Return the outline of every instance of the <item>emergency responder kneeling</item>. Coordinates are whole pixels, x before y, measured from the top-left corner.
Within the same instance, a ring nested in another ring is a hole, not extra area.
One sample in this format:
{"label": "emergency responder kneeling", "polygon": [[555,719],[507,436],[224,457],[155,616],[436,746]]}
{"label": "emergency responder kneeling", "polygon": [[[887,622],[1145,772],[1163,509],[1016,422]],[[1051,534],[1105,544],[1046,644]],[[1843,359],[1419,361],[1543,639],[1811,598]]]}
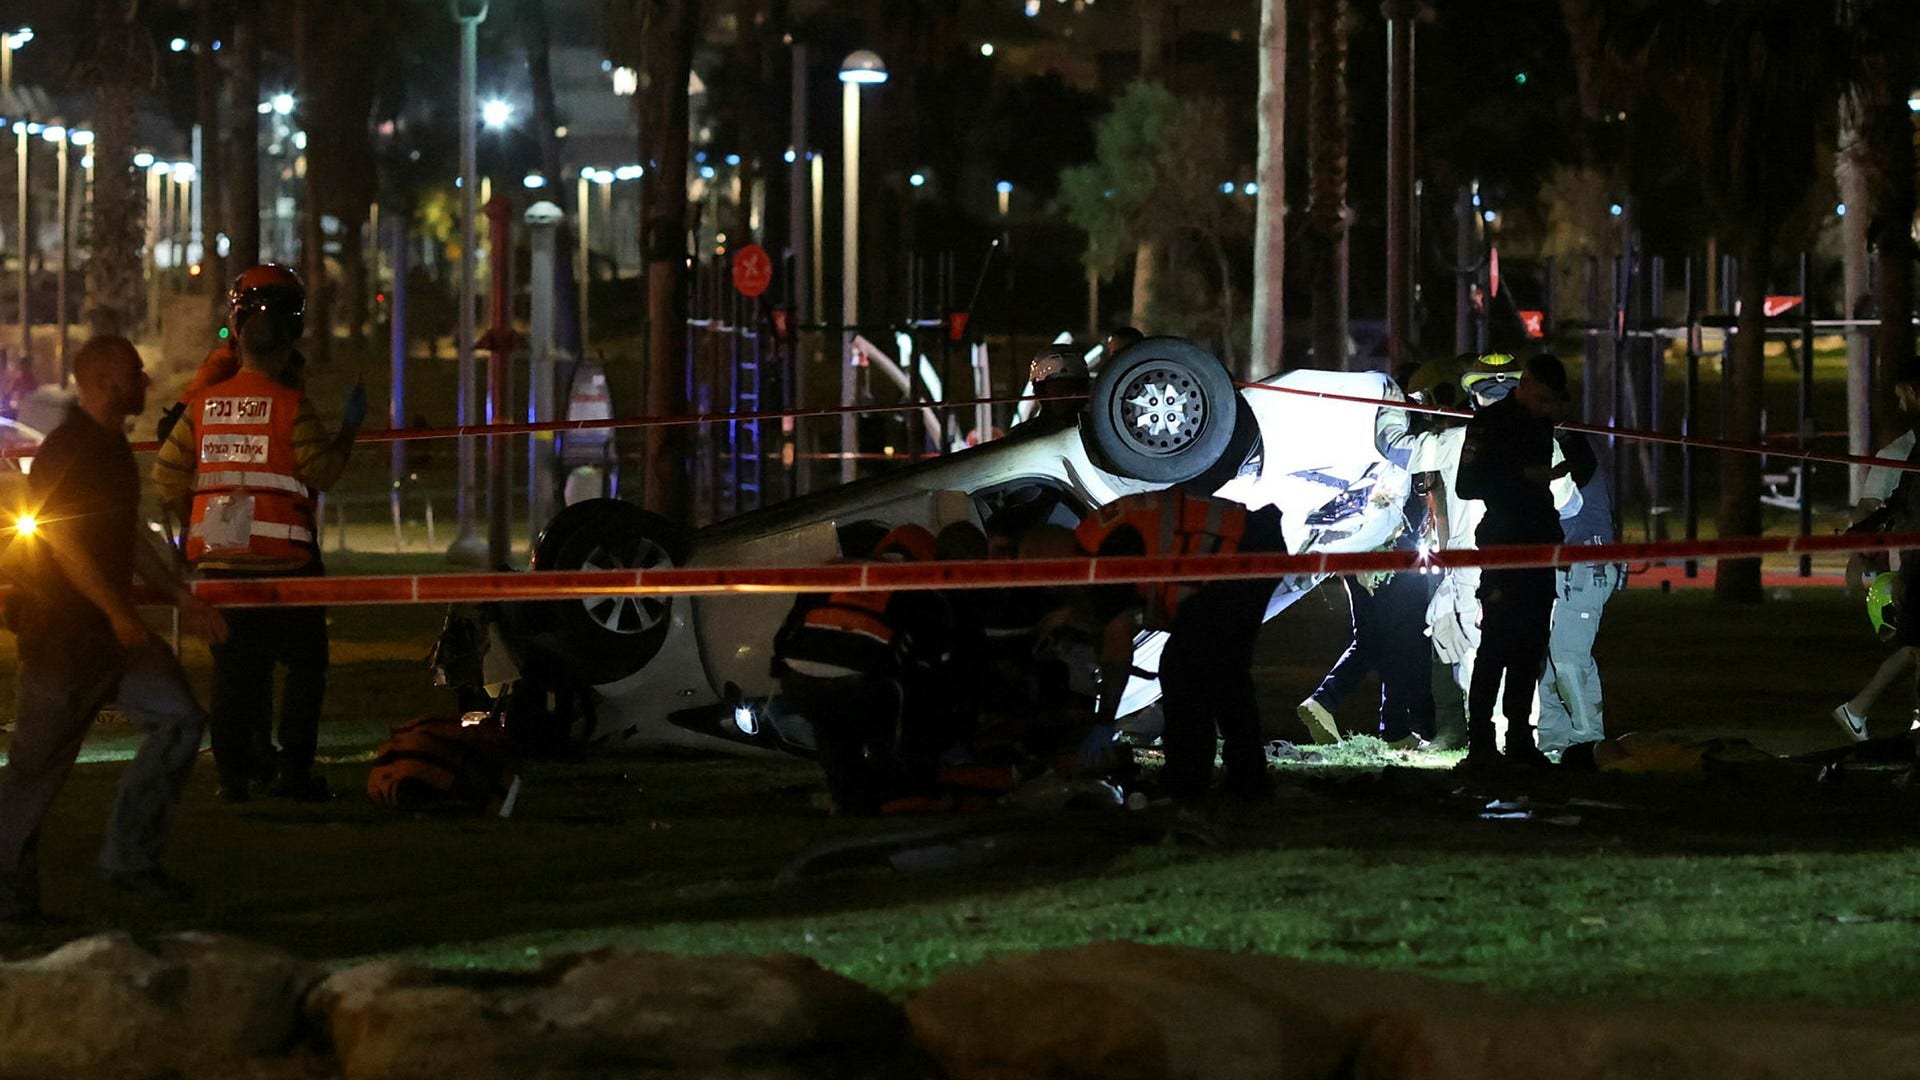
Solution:
{"label": "emergency responder kneeling", "polygon": [[[185,554],[190,565],[206,577],[309,576],[322,573],[317,538],[316,496],[340,477],[366,410],[365,389],[357,384],[347,398],[338,435],[328,433],[298,384],[293,345],[302,334],[305,292],[300,278],[286,267],[268,264],[243,271],[229,289],[229,327],[241,361],[237,373],[191,392],[159,455],[152,475],[165,503],[186,510]],[[215,664],[210,727],[223,798],[246,801],[255,782],[269,781],[268,793],[303,799],[326,798],[325,780],[312,774],[329,658],[325,608],[313,606],[240,609],[230,613],[230,639],[212,650]],[[259,761],[255,731],[272,720],[275,664],[287,667],[280,713],[278,762]]]}
{"label": "emergency responder kneeling", "polygon": [[[872,815],[893,799],[930,788],[940,754],[954,739],[952,703],[938,690],[947,681],[953,618],[945,598],[934,590],[907,590],[803,594],[774,638],[772,669],[788,707],[809,721],[830,794],[838,814]],[[927,562],[935,556],[935,538],[924,527],[908,524],[888,532],[872,551],[872,558]]]}
{"label": "emergency responder kneeling", "polygon": [[[1217,729],[1225,768],[1224,793],[1237,798],[1265,798],[1271,790],[1251,669],[1255,642],[1277,581],[1264,579],[1104,586],[1094,587],[1094,609],[1101,624],[1098,735],[1114,738],[1121,698],[1131,674],[1134,639],[1139,630],[1169,631],[1159,669],[1164,719],[1162,790],[1175,799],[1202,797],[1210,789]],[[1277,507],[1253,511],[1230,501],[1170,489],[1127,496],[1099,508],[1081,522],[1076,534],[1083,551],[1096,556],[1153,555],[1171,556],[1285,551]]]}

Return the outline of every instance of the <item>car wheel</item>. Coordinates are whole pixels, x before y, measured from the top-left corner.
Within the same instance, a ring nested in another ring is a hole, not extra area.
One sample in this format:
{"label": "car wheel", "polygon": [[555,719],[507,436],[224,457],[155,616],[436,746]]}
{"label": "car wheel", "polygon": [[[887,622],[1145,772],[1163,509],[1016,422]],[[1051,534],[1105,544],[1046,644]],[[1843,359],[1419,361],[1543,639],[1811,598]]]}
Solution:
{"label": "car wheel", "polygon": [[[577,601],[555,601],[538,604],[542,633],[553,640],[553,651],[573,676],[589,686],[619,680],[641,669],[659,652],[671,625],[673,598],[665,596],[599,596]],[[578,503],[562,510],[543,530],[535,545],[529,569],[541,571],[604,570],[669,568],[682,562],[685,555],[682,531],[662,517],[617,499],[599,498]]]}
{"label": "car wheel", "polygon": [[1237,395],[1236,414],[1232,433],[1227,445],[1213,466],[1188,481],[1188,489],[1214,493],[1229,482],[1237,478],[1244,469],[1258,469],[1257,460],[1264,450],[1257,416],[1252,407],[1244,398]]}
{"label": "car wheel", "polygon": [[1082,429],[1083,439],[1093,460],[1114,473],[1156,483],[1173,484],[1192,479],[1214,466],[1234,435],[1238,395],[1224,366],[1207,351],[1183,339],[1155,336],[1128,348],[1100,373],[1092,388]]}

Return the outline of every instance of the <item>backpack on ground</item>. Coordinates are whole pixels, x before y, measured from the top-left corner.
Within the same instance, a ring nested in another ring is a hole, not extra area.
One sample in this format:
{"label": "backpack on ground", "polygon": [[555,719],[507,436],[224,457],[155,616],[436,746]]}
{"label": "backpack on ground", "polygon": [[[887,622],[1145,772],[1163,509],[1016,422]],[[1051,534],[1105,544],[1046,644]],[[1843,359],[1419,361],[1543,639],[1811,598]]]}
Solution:
{"label": "backpack on ground", "polygon": [[369,796],[375,803],[401,809],[454,809],[509,817],[520,787],[519,766],[498,718],[471,712],[466,717],[424,716],[400,727],[378,748],[367,786]]}

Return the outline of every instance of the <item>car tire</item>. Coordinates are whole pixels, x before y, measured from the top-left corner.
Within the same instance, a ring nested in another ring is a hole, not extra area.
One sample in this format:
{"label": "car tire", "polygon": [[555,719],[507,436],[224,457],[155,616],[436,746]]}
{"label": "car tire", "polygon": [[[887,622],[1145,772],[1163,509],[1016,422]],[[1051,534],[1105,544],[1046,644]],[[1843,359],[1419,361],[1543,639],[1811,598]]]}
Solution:
{"label": "car tire", "polygon": [[1233,437],[1239,396],[1225,367],[1207,351],[1184,339],[1153,336],[1129,348],[1101,371],[1092,388],[1081,430],[1086,450],[1096,463],[1116,474],[1154,483],[1177,484],[1201,475],[1215,465]]}
{"label": "car tire", "polygon": [[[539,603],[531,615],[554,656],[574,679],[587,686],[612,683],[641,669],[658,653],[670,629],[675,598],[662,596],[619,596]],[[550,521],[535,543],[529,569],[537,571],[664,568],[682,564],[686,556],[682,530],[664,518],[618,499],[596,498],[566,507]]]}
{"label": "car tire", "polygon": [[1233,431],[1226,447],[1212,467],[1188,481],[1188,489],[1212,494],[1237,477],[1250,460],[1263,452],[1262,436],[1257,417],[1252,407],[1242,396],[1238,396]]}

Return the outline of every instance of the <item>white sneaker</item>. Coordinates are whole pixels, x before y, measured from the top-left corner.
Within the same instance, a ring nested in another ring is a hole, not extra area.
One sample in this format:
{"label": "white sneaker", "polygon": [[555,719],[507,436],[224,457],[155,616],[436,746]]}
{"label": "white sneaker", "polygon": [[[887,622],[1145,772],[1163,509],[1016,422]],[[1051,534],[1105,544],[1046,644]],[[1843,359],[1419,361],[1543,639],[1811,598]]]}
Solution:
{"label": "white sneaker", "polygon": [[1848,703],[1844,703],[1831,712],[1832,719],[1856,742],[1865,741],[1868,737],[1865,718],[1853,712]]}
{"label": "white sneaker", "polygon": [[1336,720],[1332,713],[1316,699],[1310,697],[1299,704],[1297,714],[1315,742],[1322,745],[1339,743],[1341,739]]}

